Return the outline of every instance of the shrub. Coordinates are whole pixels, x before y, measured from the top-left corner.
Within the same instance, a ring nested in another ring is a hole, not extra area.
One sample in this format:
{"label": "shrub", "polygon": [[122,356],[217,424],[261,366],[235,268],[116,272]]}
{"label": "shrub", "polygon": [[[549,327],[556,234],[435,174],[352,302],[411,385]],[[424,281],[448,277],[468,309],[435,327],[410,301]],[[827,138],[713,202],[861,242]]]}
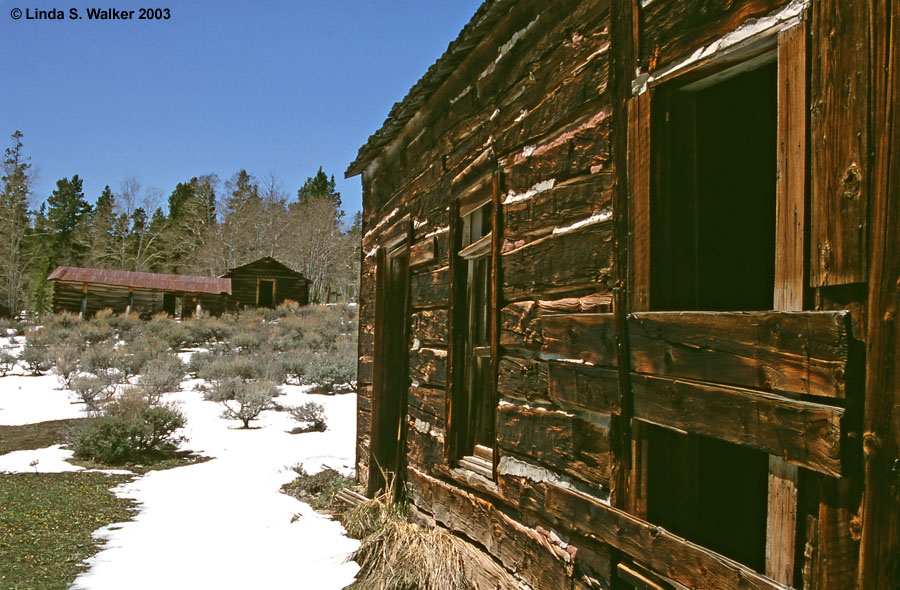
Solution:
{"label": "shrub", "polygon": [[28,335],[20,358],[26,365],[33,375],[38,375],[51,369],[52,365],[45,336],[41,330]]}
{"label": "shrub", "polygon": [[65,387],[68,387],[72,378],[79,372],[79,363],[82,352],[74,343],[70,342],[51,345],[49,349],[49,354],[53,364],[53,370],[57,375],[61,384]]}
{"label": "shrub", "polygon": [[261,381],[245,382],[234,379],[229,379],[223,382],[215,384],[211,392],[211,399],[222,403],[225,408],[222,415],[224,418],[241,420],[244,429],[249,428],[249,422],[259,417],[262,412],[274,407],[272,399],[278,392],[277,384],[269,381]]}
{"label": "shrub", "polygon": [[142,331],[144,327],[144,323],[136,312],[128,314],[122,314],[109,318],[108,323],[114,330],[120,340],[127,342],[133,341]]}
{"label": "shrub", "polygon": [[6,376],[15,366],[17,362],[17,358],[11,353],[9,347],[3,346],[0,350],[0,376]]}
{"label": "shrub", "polygon": [[191,354],[187,369],[193,376],[197,377],[202,373],[218,358],[218,354],[212,351],[199,351]]}
{"label": "shrub", "polygon": [[69,387],[87,407],[90,412],[97,412],[101,410],[104,404],[110,400],[114,394],[116,389],[116,380],[113,375],[106,373],[102,373],[99,375],[79,375],[75,376],[70,380]]}
{"label": "shrub", "polygon": [[308,474],[303,465],[299,464],[293,467],[298,476],[283,488],[286,493],[308,503],[316,510],[335,510],[341,507],[343,503],[336,497],[340,491],[351,486],[354,482],[353,478],[345,476],[333,469],[326,467],[317,473],[312,475]]}
{"label": "shrub", "polygon": [[106,464],[115,465],[147,458],[176,448],[179,441],[175,436],[175,432],[187,423],[184,416],[176,407],[153,405],[134,393],[123,396],[122,400],[109,404],[103,415],[91,419],[78,435],[74,445],[74,453],[78,457],[91,459]]}
{"label": "shrub", "polygon": [[316,431],[320,432],[326,430],[326,424],[325,409],[323,405],[312,401],[288,409],[292,417],[303,425],[291,432],[299,433]]}
{"label": "shrub", "polygon": [[357,347],[356,342],[342,338],[337,344],[334,350],[329,352],[319,352],[309,359],[309,363],[303,376],[306,381],[317,385],[315,391],[323,393],[334,393],[337,385],[350,384],[356,380],[357,368]]}
{"label": "shrub", "polygon": [[115,332],[108,322],[99,315],[89,321],[82,322],[80,332],[81,337],[83,341],[89,344],[97,344],[110,340],[115,336]]}
{"label": "shrub", "polygon": [[259,326],[255,326],[243,329],[234,334],[231,341],[233,347],[245,352],[258,351],[262,349],[267,341],[267,330],[263,329]]}
{"label": "shrub", "polygon": [[152,361],[172,354],[167,343],[155,335],[143,334],[130,343],[115,350],[114,365],[122,374],[122,380],[126,381],[131,377],[142,373],[146,365]]}
{"label": "shrub", "polygon": [[141,374],[139,384],[151,403],[156,403],[164,393],[177,390],[184,376],[184,365],[176,355],[169,355],[152,360],[146,364]]}

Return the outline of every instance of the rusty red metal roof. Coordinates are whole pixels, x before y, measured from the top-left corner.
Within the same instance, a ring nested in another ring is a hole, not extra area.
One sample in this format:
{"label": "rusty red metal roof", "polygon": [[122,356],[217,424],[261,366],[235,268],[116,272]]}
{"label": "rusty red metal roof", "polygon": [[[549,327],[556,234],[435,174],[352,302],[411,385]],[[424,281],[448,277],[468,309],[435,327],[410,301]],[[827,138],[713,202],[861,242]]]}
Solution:
{"label": "rusty red metal roof", "polygon": [[231,295],[231,279],[225,278],[126,271],[63,266],[59,266],[48,276],[48,280],[55,280],[138,288],[162,291],[171,291],[195,293],[226,294]]}

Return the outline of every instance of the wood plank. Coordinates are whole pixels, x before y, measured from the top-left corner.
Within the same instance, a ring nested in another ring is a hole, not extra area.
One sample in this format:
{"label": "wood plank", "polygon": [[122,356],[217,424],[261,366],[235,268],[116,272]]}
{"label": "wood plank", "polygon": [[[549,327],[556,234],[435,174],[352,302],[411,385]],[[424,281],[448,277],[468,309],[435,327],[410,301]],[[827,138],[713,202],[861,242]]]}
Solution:
{"label": "wood plank", "polygon": [[629,320],[632,370],[640,373],[692,379],[761,389],[766,391],[787,392],[836,398],[845,398],[849,343],[849,315],[845,312],[646,312],[632,315]]}
{"label": "wood plank", "polygon": [[792,585],[794,577],[794,565],[797,513],[798,489],[798,468],[788,463],[778,456],[769,455],[767,531],[766,538],[766,567],[765,572],[767,576],[785,585]]}
{"label": "wood plank", "polygon": [[574,314],[549,316],[542,318],[544,342],[541,352],[543,358],[554,359],[569,359],[602,366],[613,367],[617,365],[617,354],[613,314]]}
{"label": "wood plank", "polygon": [[410,254],[409,263],[411,267],[434,262],[436,253],[436,237],[432,236],[415,243],[410,249]]}
{"label": "wood plank", "polygon": [[413,345],[414,347],[417,339],[421,345],[426,346],[434,345],[446,346],[448,339],[448,311],[445,309],[432,309],[418,311],[412,314],[410,321]]}
{"label": "wood plank", "polygon": [[811,185],[810,220],[810,284],[815,287],[867,281],[869,180],[868,157],[868,98],[869,86],[868,35],[869,11],[854,0],[814,0],[811,5],[812,54],[810,90]]}
{"label": "wood plank", "polygon": [[531,359],[524,359],[513,356],[503,355],[500,360],[498,380],[498,393],[501,398],[521,399],[532,402],[543,403],[549,403],[548,390],[548,362]]}
{"label": "wood plank", "polygon": [[610,222],[599,222],[577,229],[545,237],[503,254],[503,296],[505,300],[514,301],[585,289],[597,290],[598,286],[606,283],[612,272],[612,230]]}
{"label": "wood plank", "polygon": [[714,588],[718,590],[788,590],[784,586],[740,564],[675,535],[658,526],[646,522],[581,493],[555,486],[546,486],[545,508],[548,513],[563,522],[570,523],[572,530],[612,546],[667,577],[690,588]]}
{"label": "wood plank", "polygon": [[734,387],[646,376],[633,375],[635,417],[658,425],[671,427],[758,449],[784,458],[789,462],[833,476],[842,474],[841,455],[841,423],[845,413],[842,408],[795,400]]}
{"label": "wood plank", "polygon": [[410,405],[431,416],[432,420],[439,426],[443,428],[444,424],[446,409],[446,393],[444,389],[436,387],[431,387],[423,385],[416,386],[411,385],[409,391],[408,399]]}
{"label": "wood plank", "polygon": [[567,315],[585,313],[607,313],[611,311],[611,292],[605,291],[579,297],[516,302],[508,304],[501,311],[501,346],[507,349],[515,349],[539,352],[543,344],[543,331],[541,317],[551,315]]}
{"label": "wood plank", "polygon": [[414,309],[441,307],[447,307],[449,294],[449,275],[448,266],[433,271],[411,275],[411,300]]}
{"label": "wood plank", "polygon": [[437,523],[476,542],[505,566],[507,570],[516,572],[518,577],[534,588],[562,588],[569,584],[569,566],[573,557],[553,543],[549,537],[514,520],[489,502],[430,476],[416,469],[409,469],[410,501],[421,510],[429,512]]}
{"label": "wood plank", "polygon": [[806,52],[807,33],[806,20],[779,35],[778,46],[778,170],[776,190],[776,248],[774,310],[802,310],[805,282],[804,269],[806,206],[806,113],[807,109],[806,78],[807,67]]}
{"label": "wood plank", "polygon": [[445,414],[447,427],[445,445],[445,462],[451,464],[457,460],[461,453],[458,432],[462,429],[454,422],[464,417],[457,418],[454,409],[459,407],[459,402],[456,398],[461,395],[462,381],[457,368],[462,357],[465,340],[460,333],[466,324],[464,298],[460,293],[460,287],[465,284],[465,266],[459,258],[458,253],[462,243],[462,225],[459,215],[459,199],[450,200],[448,270],[448,335],[446,387],[446,407]]}
{"label": "wood plank", "polygon": [[[490,348],[490,383],[491,407],[493,411],[493,430],[495,437],[498,430],[498,422],[497,409],[500,397],[498,389],[500,365],[501,317],[501,311],[503,307],[502,290],[503,285],[502,278],[503,273],[501,257],[501,252],[503,240],[503,210],[501,200],[501,193],[502,173],[498,168],[492,177],[491,255],[490,278],[490,324],[489,328]],[[499,452],[493,452],[491,458],[492,463],[491,467],[492,475],[496,475],[499,458]],[[496,161],[492,164],[496,167]]]}
{"label": "wood plank", "polygon": [[447,381],[447,351],[439,348],[423,348],[409,352],[409,374],[414,383],[434,385],[444,387]]}
{"label": "wood plank", "polygon": [[627,273],[628,289],[628,308],[629,312],[650,310],[650,227],[651,147],[650,143],[651,133],[650,121],[651,113],[650,92],[645,92],[628,100],[627,114],[628,118],[628,149],[631,156],[628,160],[628,183],[630,194],[628,201],[628,214],[629,220]]}
{"label": "wood plank", "polygon": [[859,588],[882,590],[900,587],[900,465],[900,324],[900,215],[900,45],[900,2],[878,0],[864,3],[871,12],[873,31],[870,48],[872,67],[872,145],[873,157],[871,224],[872,251],[869,280],[868,337],[866,344],[866,396],[863,435],[865,493],[863,498]]}
{"label": "wood plank", "polygon": [[608,421],[606,425],[586,419],[582,415],[556,410],[505,403],[500,405],[498,412],[497,442],[504,455],[527,457],[555,471],[565,473],[590,484],[608,486],[612,473],[613,463],[610,448]]}
{"label": "wood plank", "polygon": [[645,71],[652,71],[687,57],[698,49],[731,32],[749,19],[761,17],[783,4],[785,0],[681,0],[677,2],[662,2],[642,3],[641,43],[639,57]]}
{"label": "wood plank", "polygon": [[565,408],[575,408],[588,410],[600,413],[618,414],[621,409],[618,390],[617,372],[613,369],[549,362],[549,398],[555,404]]}

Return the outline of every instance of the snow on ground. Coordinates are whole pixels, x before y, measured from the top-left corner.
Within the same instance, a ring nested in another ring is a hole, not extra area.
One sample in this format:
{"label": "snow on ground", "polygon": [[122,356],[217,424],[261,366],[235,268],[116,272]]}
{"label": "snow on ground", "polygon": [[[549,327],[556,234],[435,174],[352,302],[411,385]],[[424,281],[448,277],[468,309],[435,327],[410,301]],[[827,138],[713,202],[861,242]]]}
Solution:
{"label": "snow on ground", "polygon": [[73,393],[60,387],[57,377],[51,373],[39,376],[25,375],[21,366],[17,366],[15,372],[0,379],[0,425],[19,425],[46,421],[84,417],[84,404],[76,401]]}
{"label": "snow on ground", "polygon": [[[214,588],[218,590],[256,588],[293,588],[340,589],[352,583],[359,566],[346,560],[359,543],[346,537],[340,524],[314,512],[310,506],[279,492],[280,487],[295,477],[291,467],[301,462],[311,474],[327,465],[349,475],[354,457],[356,395],[327,396],[307,394],[302,386],[282,386],[285,394],[275,400],[286,407],[313,400],[326,406],[327,430],[321,433],[288,434],[297,424],[287,412],[266,411],[248,430],[239,429],[240,422],[221,418],[222,405],[202,400],[202,394],[192,388],[199,381],[185,381],[181,391],[166,398],[179,404],[188,418],[183,447],[213,458],[207,462],[161,471],[152,471],[114,490],[119,495],[137,500],[140,510],[133,521],[111,525],[94,533],[106,541],[102,550],[88,561],[89,569],[75,580],[72,590],[114,590]],[[12,375],[0,379],[0,424],[20,424],[83,416],[80,404],[74,404],[53,376],[31,377]],[[0,456],[15,471],[77,469],[64,461],[71,453],[57,446],[35,451],[21,451]]]}

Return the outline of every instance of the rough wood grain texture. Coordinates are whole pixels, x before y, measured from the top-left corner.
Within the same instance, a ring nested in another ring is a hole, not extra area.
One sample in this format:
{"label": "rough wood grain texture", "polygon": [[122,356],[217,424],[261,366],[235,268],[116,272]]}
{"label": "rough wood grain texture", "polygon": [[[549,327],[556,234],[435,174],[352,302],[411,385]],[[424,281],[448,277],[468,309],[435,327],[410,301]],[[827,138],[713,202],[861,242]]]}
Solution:
{"label": "rough wood grain texture", "polygon": [[638,560],[669,578],[690,588],[707,588],[719,590],[786,590],[786,587],[740,564],[675,535],[662,528],[646,522],[583,494],[555,486],[547,486],[545,508],[549,514],[564,522],[570,522],[574,531],[606,543]]}
{"label": "rough wood grain texture", "polygon": [[416,266],[433,262],[436,254],[436,237],[432,236],[421,241],[413,245],[410,249],[410,257],[409,262],[410,266]]}
{"label": "rough wood grain texture", "polygon": [[409,368],[410,376],[414,383],[444,386],[447,381],[447,350],[436,348],[419,348],[418,350],[410,351],[409,358]]}
{"label": "rough wood grain texture", "polygon": [[499,406],[497,440],[504,454],[526,457],[556,471],[562,472],[589,483],[608,486],[612,470],[608,425],[586,419],[580,414],[573,414],[566,412],[506,403]]}
{"label": "rough wood grain texture", "polygon": [[767,530],[766,539],[766,575],[782,584],[790,586],[793,582],[797,515],[798,487],[798,467],[789,464],[779,457],[770,454],[769,461]]}
{"label": "rough wood grain texture", "polygon": [[841,421],[845,413],[842,408],[794,400],[734,387],[635,375],[633,379],[635,417],[652,423],[672,427],[758,449],[784,458],[789,462],[833,476],[841,475]]}
{"label": "rough wood grain texture", "polygon": [[641,37],[639,58],[644,71],[651,71],[687,57],[696,50],[707,45],[737,28],[749,19],[764,16],[786,2],[786,0],[682,0],[675,2],[651,2],[642,7]]}
{"label": "rough wood grain texture", "polygon": [[[528,198],[521,198],[515,201],[516,195],[506,197],[510,201],[504,205],[504,238],[509,242],[511,247],[518,247],[529,241],[552,233],[555,227],[564,227],[603,211],[610,211],[611,203],[611,176],[607,174],[594,174],[556,185],[554,179],[527,190],[523,196],[528,195],[532,191],[541,191]],[[545,188],[551,184],[553,188]]]}
{"label": "rough wood grain texture", "polygon": [[432,417],[432,421],[443,428],[446,410],[446,392],[441,388],[420,385],[419,387],[411,386],[409,391],[408,398],[410,406],[416,408]]}
{"label": "rough wood grain texture", "polygon": [[543,403],[548,403],[548,367],[545,361],[530,359],[525,359],[504,355],[501,359],[499,367],[498,384],[498,394],[503,398],[521,399],[532,402]]}
{"label": "rough wood grain texture", "polygon": [[837,285],[867,281],[867,222],[870,189],[868,157],[868,97],[870,77],[868,50],[868,10],[858,2],[851,0],[814,0],[811,6],[812,54],[810,85],[811,191],[810,214],[810,282],[812,286]]}
{"label": "rough wood grain texture", "polygon": [[544,358],[553,359],[569,359],[602,366],[613,367],[617,365],[617,356],[613,314],[574,314],[549,316],[542,318],[544,342],[541,353]]}
{"label": "rough wood grain texture", "polygon": [[878,0],[863,3],[871,12],[872,33],[870,50],[872,66],[872,148],[874,159],[872,180],[871,235],[872,244],[869,290],[868,338],[866,344],[866,396],[863,437],[865,494],[863,498],[859,586],[867,590],[884,590],[900,587],[900,438],[900,301],[900,160],[900,38],[900,2]]}
{"label": "rough wood grain texture", "polygon": [[802,310],[805,284],[804,268],[806,207],[806,142],[807,130],[806,119],[807,107],[806,80],[807,64],[806,55],[807,33],[806,20],[779,35],[778,46],[778,175],[776,190],[776,248],[774,310]]}
{"label": "rough wood grain texture", "polygon": [[650,309],[650,238],[651,152],[650,140],[651,136],[650,121],[651,109],[651,92],[646,92],[628,100],[628,168],[630,196],[628,203],[628,214],[630,230],[628,237],[627,277],[628,285],[628,311],[644,311]]}
{"label": "rough wood grain texture", "polygon": [[[499,388],[501,325],[501,310],[504,306],[502,295],[502,279],[503,271],[501,259],[504,226],[501,194],[502,188],[502,174],[501,170],[495,170],[492,176],[492,206],[491,225],[492,237],[491,241],[490,294],[489,340],[490,344],[490,384],[491,406],[493,410],[493,433],[498,432],[498,419],[496,409],[500,400]],[[492,452],[492,476],[495,476],[500,456],[498,452]]]}
{"label": "rough wood grain texture", "polygon": [[616,371],[611,369],[549,362],[549,398],[555,404],[564,408],[578,408],[600,413],[617,414],[621,412]]}
{"label": "rough wood grain texture", "polygon": [[849,343],[849,318],[847,312],[647,312],[632,315],[629,323],[632,369],[639,373],[685,378],[776,391],[840,398],[845,398]]}
{"label": "rough wood grain texture", "polygon": [[413,308],[447,307],[449,290],[449,270],[445,267],[431,272],[411,275],[411,295]]}
{"label": "rough wood grain texture", "polygon": [[566,298],[551,300],[527,301],[517,302],[506,305],[501,311],[501,337],[500,344],[506,349],[515,349],[539,352],[543,344],[543,332],[541,317],[552,315],[564,315],[584,313],[605,313],[610,311],[611,295],[608,291],[580,297]]}
{"label": "rough wood grain texture", "polygon": [[569,585],[572,556],[553,543],[550,538],[515,521],[488,502],[415,469],[409,469],[409,493],[411,501],[421,510],[427,512],[441,525],[470,539],[480,545],[503,564],[505,568],[521,578],[534,588],[560,588]]}
{"label": "rough wood grain texture", "polygon": [[443,346],[447,345],[447,331],[448,313],[446,309],[434,309],[430,310],[424,310],[413,313],[410,320],[411,332],[414,347],[417,339],[422,346],[436,345]]}
{"label": "rough wood grain texture", "polygon": [[436,436],[430,428],[431,424],[418,420],[410,416],[407,426],[406,440],[407,444],[407,456],[410,466],[429,473],[432,467],[443,463],[444,448],[442,436]]}

